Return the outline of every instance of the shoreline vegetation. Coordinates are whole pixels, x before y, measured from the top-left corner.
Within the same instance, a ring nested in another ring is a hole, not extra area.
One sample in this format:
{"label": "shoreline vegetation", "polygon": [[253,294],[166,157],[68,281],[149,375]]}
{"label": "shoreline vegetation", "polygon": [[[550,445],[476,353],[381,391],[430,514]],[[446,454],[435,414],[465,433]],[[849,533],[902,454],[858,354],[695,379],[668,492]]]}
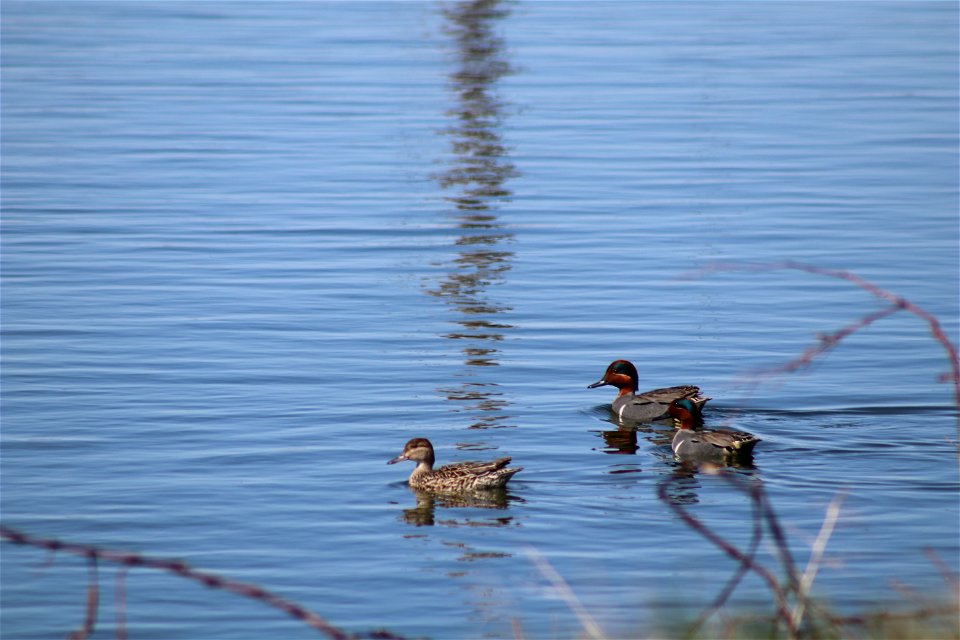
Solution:
{"label": "shoreline vegetation", "polygon": [[[669,493],[678,476],[669,476],[657,483],[658,497],[685,524],[738,564],[735,570],[711,604],[703,612],[667,622],[658,630],[637,633],[635,637],[832,639],[837,638],[899,638],[960,639],[960,575],[929,547],[923,551],[945,581],[945,596],[928,597],[904,590],[904,610],[865,611],[857,615],[840,615],[812,596],[815,578],[834,527],[840,518],[844,494],[837,494],[826,509],[822,526],[811,548],[806,566],[800,571],[761,479],[743,477],[717,466],[701,465],[700,470],[720,478],[750,499],[752,533],[746,548],[740,548],[723,538]],[[263,588],[192,568],[183,561],[157,558],[55,539],[37,537],[0,524],[0,538],[12,544],[83,557],[88,562],[89,577],[84,618],[80,626],[67,636],[70,640],[88,639],[96,628],[100,603],[100,564],[117,565],[115,615],[116,638],[127,639],[124,596],[126,574],[134,567],[165,571],[210,587],[263,602],[334,640],[365,639],[402,640],[406,637],[381,628],[359,633],[343,630],[307,608]],[[956,350],[934,315],[848,271],[827,269],[804,263],[787,261],[769,264],[713,264],[683,278],[698,278],[731,271],[755,272],[790,269],[846,280],[889,304],[833,332],[818,335],[818,342],[785,364],[755,373],[755,382],[800,370],[860,329],[903,309],[926,321],[932,337],[945,348],[951,371],[940,376],[940,381],[953,383],[955,403],[960,413],[960,361]],[[527,553],[547,580],[557,589],[582,626],[584,636],[595,639],[608,637],[559,574],[534,549]],[[726,603],[746,574],[753,573],[767,585],[772,601],[773,613],[760,614],[728,612]],[[771,568],[757,561],[756,554],[765,534],[771,540],[779,566]],[[523,638],[522,620],[514,620],[514,637]]]}

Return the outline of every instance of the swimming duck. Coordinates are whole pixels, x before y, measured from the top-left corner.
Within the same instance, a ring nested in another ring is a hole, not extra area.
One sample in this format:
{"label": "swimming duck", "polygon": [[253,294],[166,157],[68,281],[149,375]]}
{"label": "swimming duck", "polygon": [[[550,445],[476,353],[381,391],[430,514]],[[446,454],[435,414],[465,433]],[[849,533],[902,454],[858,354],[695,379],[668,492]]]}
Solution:
{"label": "swimming duck", "polygon": [[699,408],[693,400],[686,398],[673,401],[669,406],[669,414],[680,424],[672,442],[672,449],[676,457],[684,459],[705,460],[719,460],[750,457],[755,446],[761,440],[749,433],[727,430],[695,430],[699,415]]}
{"label": "swimming duck", "polygon": [[446,465],[434,471],[433,467],[435,460],[434,450],[430,441],[424,438],[414,438],[407,442],[401,454],[386,464],[393,464],[407,459],[418,463],[409,477],[409,485],[415,489],[444,492],[458,492],[502,488],[513,475],[522,470],[522,467],[505,468],[512,458],[506,457],[487,462],[463,462]]}
{"label": "swimming duck", "polygon": [[610,364],[600,380],[587,386],[593,389],[607,384],[619,388],[619,393],[612,403],[612,409],[620,418],[637,421],[651,421],[667,416],[670,403],[676,399],[690,398],[699,409],[709,398],[700,395],[699,387],[691,385],[684,385],[658,389],[637,393],[638,385],[638,374],[634,365],[626,360],[616,360]]}

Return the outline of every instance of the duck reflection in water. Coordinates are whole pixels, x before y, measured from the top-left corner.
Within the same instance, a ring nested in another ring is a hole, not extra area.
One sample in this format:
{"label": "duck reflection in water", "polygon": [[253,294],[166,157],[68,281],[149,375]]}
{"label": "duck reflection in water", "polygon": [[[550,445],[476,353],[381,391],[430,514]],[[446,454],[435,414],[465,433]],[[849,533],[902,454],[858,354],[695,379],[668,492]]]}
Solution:
{"label": "duck reflection in water", "polygon": [[697,477],[698,467],[694,462],[679,462],[671,474],[663,479],[664,485],[664,495],[671,503],[683,505],[695,504],[699,502],[698,490],[702,487]]}
{"label": "duck reflection in water", "polygon": [[632,428],[619,428],[614,430],[605,430],[599,431],[602,437],[605,445],[603,449],[605,453],[617,455],[635,455],[639,448],[637,436],[637,430]]}
{"label": "duck reflection in water", "polygon": [[[416,499],[416,505],[412,508],[403,509],[400,519],[408,524],[415,526],[432,526],[436,525],[452,527],[501,527],[514,525],[514,517],[506,514],[474,516],[458,514],[455,510],[464,509],[482,509],[500,511],[507,511],[511,502],[524,502],[521,498],[512,495],[504,489],[496,489],[476,491],[463,494],[444,494],[410,488]],[[437,508],[451,510],[450,514],[445,514],[437,520]]]}
{"label": "duck reflection in water", "polygon": [[663,484],[663,498],[673,504],[684,505],[697,504],[699,500],[699,492],[703,487],[700,477],[702,475],[715,475],[718,469],[728,469],[744,479],[753,478],[760,481],[758,470],[751,464],[742,463],[725,465],[721,467],[712,463],[684,460],[674,461],[674,467],[672,472],[661,480]]}
{"label": "duck reflection in water", "polygon": [[669,447],[674,433],[672,429],[666,431],[666,425],[637,424],[626,424],[622,422],[614,415],[608,415],[605,420],[616,428],[600,430],[599,434],[604,442],[603,451],[608,454],[617,455],[636,455],[639,450],[639,434],[643,433],[643,438],[655,446],[659,447],[664,446]]}

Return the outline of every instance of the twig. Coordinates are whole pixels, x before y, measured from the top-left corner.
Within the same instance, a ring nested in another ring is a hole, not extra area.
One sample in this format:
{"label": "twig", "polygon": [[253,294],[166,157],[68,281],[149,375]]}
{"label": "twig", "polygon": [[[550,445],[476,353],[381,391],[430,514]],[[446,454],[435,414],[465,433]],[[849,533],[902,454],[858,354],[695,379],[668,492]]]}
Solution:
{"label": "twig", "polygon": [[85,615],[83,624],[80,629],[74,631],[67,635],[68,640],[86,640],[95,630],[98,607],[99,595],[99,590],[98,567],[97,556],[92,554],[87,554],[88,562],[88,584],[86,592]]}
{"label": "twig", "polygon": [[[711,605],[701,613],[689,631],[689,636],[695,636],[708,619],[724,605],[750,567],[750,563],[753,562],[761,540],[763,531],[759,500],[751,495],[753,530],[750,544],[747,553],[747,558],[751,561],[741,563],[731,578]],[[750,488],[751,492],[759,491],[760,484]]]}
{"label": "twig", "polygon": [[122,565],[118,570],[116,575],[115,598],[116,621],[117,631],[116,630],[117,640],[127,640],[126,625],[126,595],[125,580],[130,568]]}
{"label": "twig", "polygon": [[511,627],[513,634],[514,640],[523,640],[524,638],[521,621],[518,618],[514,617],[511,620]]}
{"label": "twig", "polygon": [[868,315],[862,319],[821,340],[820,344],[807,350],[797,358],[774,371],[789,372],[807,363],[820,354],[830,349],[846,336],[870,324],[876,320],[901,309],[908,311],[926,322],[932,335],[942,346],[946,352],[950,366],[950,373],[942,376],[940,381],[952,381],[954,388],[954,398],[956,406],[960,409],[960,358],[956,347],[949,339],[935,316],[904,298],[887,291],[849,271],[828,269],[805,263],[788,260],[782,262],[753,264],[733,263],[714,263],[684,277],[705,277],[717,273],[735,271],[759,272],[783,269],[793,269],[813,274],[842,279],[852,283],[877,297],[890,303],[891,307]]}
{"label": "twig", "polygon": [[[789,589],[800,596],[800,583],[787,540],[774,511],[771,503],[765,494],[760,494],[763,514],[774,540],[780,559],[789,582]],[[731,479],[733,475],[727,474],[727,480]]]}
{"label": "twig", "polygon": [[845,498],[844,494],[837,494],[827,507],[823,523],[811,549],[811,554],[804,572],[800,580],[798,600],[793,612],[793,623],[795,627],[799,628],[805,612],[806,604],[809,600],[809,593],[817,573],[827,544],[831,536],[840,513],[840,506]]}
{"label": "twig", "polygon": [[[667,490],[678,479],[675,475],[664,478],[658,485],[658,496],[692,529],[712,542],[740,564],[736,573],[713,604],[700,615],[687,634],[694,637],[705,622],[727,599],[747,568],[751,570],[766,582],[776,602],[777,612],[774,617],[757,619],[770,620],[774,627],[770,633],[775,636],[777,624],[785,623],[788,637],[795,639],[800,635],[800,627],[805,615],[808,619],[816,613],[818,620],[835,627],[848,626],[866,626],[892,620],[918,620],[935,616],[956,615],[960,610],[960,606],[924,606],[909,612],[881,612],[876,614],[842,617],[831,613],[810,598],[810,592],[828,543],[839,517],[844,494],[836,495],[827,507],[821,528],[812,546],[809,560],[802,576],[797,577],[784,534],[773,509],[760,483],[749,483],[725,469],[704,464],[700,467],[703,472],[718,475],[749,496],[753,507],[754,529],[749,551],[745,554],[725,540],[690,513],[680,504],[670,500]],[[788,575],[789,587],[783,588],[769,570],[753,559],[760,536],[758,529],[764,521],[770,528],[783,565]],[[933,563],[939,567],[949,585],[955,588],[959,585],[957,574],[931,550],[926,550]],[[795,594],[797,601],[792,612],[787,610],[787,595],[792,590]],[[730,636],[738,620],[732,620],[724,627]]]}
{"label": "twig", "polygon": [[818,335],[818,343],[806,349],[798,356],[778,366],[762,368],[754,371],[753,375],[755,379],[783,374],[788,374],[809,366],[815,358],[833,348],[849,335],[869,325],[902,309],[898,306],[889,306],[866,315],[857,321],[849,324],[832,333]]}
{"label": "twig", "polygon": [[571,588],[542,555],[533,548],[527,548],[527,554],[542,573],[551,583],[577,617],[583,627],[591,638],[599,640],[605,637],[601,628],[579,600]]}
{"label": "twig", "polygon": [[[677,479],[673,476],[667,476],[658,486],[658,497],[666,504],[689,526],[695,531],[719,547],[722,551],[742,565],[746,565],[766,582],[775,600],[779,619],[786,623],[789,638],[797,638],[797,631],[792,622],[792,617],[788,608],[785,593],[774,576],[764,567],[713,531],[691,514],[681,505],[670,500],[666,490],[671,483]],[[768,510],[763,507],[762,494],[759,490],[749,494],[754,503],[764,514]],[[728,473],[722,469],[716,469],[718,474],[724,476]],[[739,488],[743,487],[732,482]]]}
{"label": "twig", "polygon": [[960,592],[960,575],[949,566],[937,553],[933,548],[925,547],[923,550],[928,559],[937,567],[944,579],[954,592]]}
{"label": "twig", "polygon": [[941,606],[930,606],[912,611],[897,612],[883,611],[867,615],[840,617],[830,617],[829,619],[832,624],[839,626],[864,626],[890,620],[918,620],[931,617],[951,615],[956,616],[960,608],[956,605],[943,605]]}
{"label": "twig", "polygon": [[[152,558],[135,553],[121,552],[89,545],[65,542],[56,539],[36,538],[0,524],[0,537],[14,544],[32,546],[53,552],[61,551],[86,557],[92,561],[105,560],[116,563],[124,567],[143,567],[161,570],[198,582],[208,587],[225,590],[238,595],[260,601],[279,610],[328,636],[334,640],[350,640],[363,636],[387,640],[403,640],[403,637],[384,630],[379,630],[360,635],[348,633],[332,625],[318,615],[302,606],[284,599],[256,585],[233,580],[192,568],[183,561]],[[92,583],[88,589],[87,612],[92,632],[91,605],[95,617],[96,601],[90,594],[96,594],[96,584]],[[76,638],[86,638],[84,634]],[[83,631],[87,629],[86,622]]]}

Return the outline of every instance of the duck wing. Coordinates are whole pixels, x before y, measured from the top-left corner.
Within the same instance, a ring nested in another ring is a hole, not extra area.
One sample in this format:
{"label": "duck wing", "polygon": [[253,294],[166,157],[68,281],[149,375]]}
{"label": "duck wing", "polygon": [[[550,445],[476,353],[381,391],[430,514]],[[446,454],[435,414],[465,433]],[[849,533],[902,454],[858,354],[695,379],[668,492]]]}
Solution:
{"label": "duck wing", "polygon": [[450,464],[433,471],[422,482],[422,486],[441,491],[470,491],[502,487],[516,473],[522,470],[522,467],[510,468],[505,467],[512,460],[508,456],[488,462],[477,462],[469,461]]}
{"label": "duck wing", "polygon": [[513,458],[497,458],[496,460],[492,460],[481,462],[470,460],[463,462],[455,462],[451,464],[445,465],[434,471],[434,473],[448,473],[452,475],[460,475],[466,473],[486,473],[500,469],[508,465]]}
{"label": "duck wing", "polygon": [[692,385],[680,385],[670,387],[655,389],[635,394],[635,402],[639,404],[647,404],[651,403],[668,405],[675,400],[686,398],[698,398],[701,393],[699,387]]}
{"label": "duck wing", "polygon": [[696,436],[704,442],[711,444],[718,447],[732,451],[746,452],[751,450],[759,440],[751,434],[744,432],[740,432],[728,430],[713,430],[707,431],[697,432]]}
{"label": "duck wing", "polygon": [[509,457],[505,457],[490,461],[467,461],[449,464],[439,468],[434,471],[435,475],[451,478],[482,475],[494,472],[505,467],[513,459]]}

